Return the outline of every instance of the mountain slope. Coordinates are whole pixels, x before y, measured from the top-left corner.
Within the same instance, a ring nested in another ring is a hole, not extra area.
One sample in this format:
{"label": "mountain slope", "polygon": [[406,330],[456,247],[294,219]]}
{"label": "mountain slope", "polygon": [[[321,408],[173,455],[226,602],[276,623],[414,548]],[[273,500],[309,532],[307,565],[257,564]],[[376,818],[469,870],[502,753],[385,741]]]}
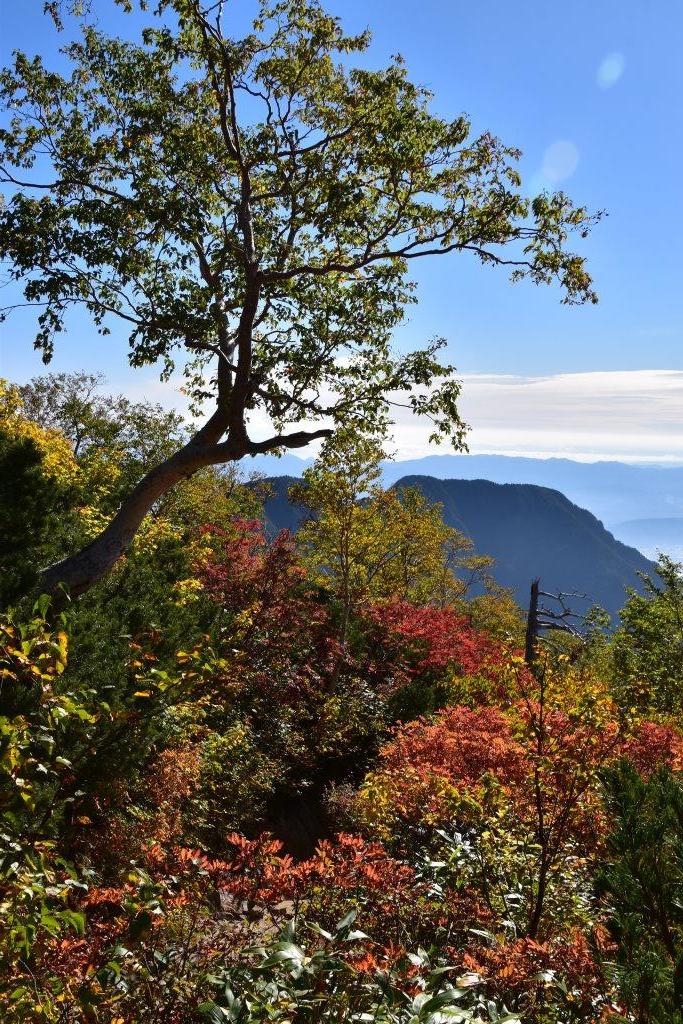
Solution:
{"label": "mountain slope", "polygon": [[[558,490],[580,507],[587,508],[627,543],[633,543],[629,529],[622,530],[621,524],[633,520],[652,520],[647,530],[647,546],[667,550],[671,543],[670,529],[665,522],[659,521],[683,516],[683,467],[638,466],[615,462],[580,463],[574,460],[553,458],[546,459],[493,455],[469,455],[439,454],[408,461],[384,462],[383,467],[383,481],[387,487],[405,475],[431,476],[440,479],[489,480],[495,483],[533,484]],[[253,460],[253,467],[273,476],[284,474],[299,476],[311,461],[288,453],[279,460],[271,456],[259,457]]]}
{"label": "mountain slope", "polygon": [[283,528],[295,533],[303,521],[310,517],[310,512],[306,509],[291,502],[288,495],[289,489],[301,481],[294,476],[284,475],[275,477],[268,477],[262,482],[268,485],[270,494],[264,505],[266,532],[271,538]]}
{"label": "mountain slope", "polygon": [[495,577],[501,584],[512,589],[520,603],[526,604],[530,580],[539,575],[544,589],[574,591],[586,594],[585,602],[575,601],[574,605],[598,603],[614,614],[624,603],[624,586],[638,584],[637,571],[652,572],[652,563],[638,551],[617,541],[590,512],[575,505],[558,491],[527,484],[497,484],[482,480],[440,480],[424,476],[405,476],[395,483],[397,487],[418,487],[429,501],[442,503],[444,521],[470,536],[479,551],[493,556],[496,561]]}
{"label": "mountain slope", "polygon": [[[586,595],[585,600],[574,599],[573,606],[581,610],[597,602],[614,615],[624,603],[626,586],[639,586],[638,572],[652,572],[654,565],[638,551],[617,541],[590,512],[575,505],[558,491],[529,484],[497,484],[484,480],[441,480],[427,476],[403,476],[395,484],[396,488],[417,487],[429,501],[442,504],[444,521],[472,538],[478,552],[493,556],[496,561],[494,575],[500,584],[510,588],[521,605],[526,606],[530,581],[538,575],[545,590],[577,591]],[[291,476],[270,479],[274,494],[266,503],[266,517],[270,531],[285,527],[295,530],[306,515],[305,510],[295,508],[287,499],[287,490],[295,480]]]}
{"label": "mountain slope", "polygon": [[498,483],[534,484],[558,490],[582,508],[587,508],[603,522],[615,524],[625,520],[683,515],[683,468],[645,467],[609,461],[585,463],[559,458],[541,459],[487,455],[452,455],[444,454],[385,466],[385,483],[390,484],[402,476],[415,474],[440,478],[483,479]]}

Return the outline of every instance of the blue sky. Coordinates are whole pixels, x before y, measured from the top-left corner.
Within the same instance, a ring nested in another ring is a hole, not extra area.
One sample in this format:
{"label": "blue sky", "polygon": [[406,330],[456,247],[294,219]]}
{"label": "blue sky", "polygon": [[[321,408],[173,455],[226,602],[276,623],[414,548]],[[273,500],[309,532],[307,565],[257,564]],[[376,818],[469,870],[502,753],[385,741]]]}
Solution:
{"label": "blue sky", "polygon": [[[331,7],[352,31],[369,26],[375,38],[367,61],[380,64],[392,53],[402,52],[413,78],[433,89],[437,111],[449,115],[467,112],[476,132],[488,129],[524,151],[521,168],[531,187],[561,186],[577,201],[609,213],[585,245],[601,299],[598,307],[562,307],[557,290],[509,284],[503,272],[481,267],[465,255],[426,261],[416,268],[420,301],[398,339],[402,346],[416,345],[436,333],[449,339],[449,356],[465,379],[465,412],[472,426],[472,450],[503,450],[666,461],[683,460],[683,380],[682,193],[680,183],[683,152],[683,4],[678,0],[574,0],[570,3],[526,0],[513,4],[499,0],[424,0],[418,5],[402,0],[337,0]],[[54,368],[102,367],[115,388],[175,401],[148,370],[127,371],[123,341],[100,339],[79,320],[61,345]],[[42,12],[42,0],[28,0],[3,9],[0,60],[3,64],[14,46],[52,56],[59,42]],[[2,373],[20,380],[42,369],[31,349],[30,320],[24,316],[3,328]],[[132,24],[106,0],[95,0],[95,9],[107,26],[127,34]],[[572,394],[568,407],[559,402],[557,423],[552,423],[553,380],[559,394]],[[543,429],[534,413],[539,379],[546,413]],[[409,436],[411,450],[422,443],[419,429]],[[241,19],[248,4],[234,0],[235,15]]]}

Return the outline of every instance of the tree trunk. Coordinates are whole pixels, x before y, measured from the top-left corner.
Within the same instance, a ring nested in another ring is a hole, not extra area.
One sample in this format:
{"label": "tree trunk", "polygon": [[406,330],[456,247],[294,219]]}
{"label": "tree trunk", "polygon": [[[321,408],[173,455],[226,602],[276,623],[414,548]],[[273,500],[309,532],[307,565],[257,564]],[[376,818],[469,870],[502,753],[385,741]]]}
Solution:
{"label": "tree trunk", "polygon": [[537,940],[540,925],[543,913],[548,881],[548,865],[544,855],[539,866],[538,886],[526,933],[527,937],[535,941]]}
{"label": "tree trunk", "polygon": [[124,502],[112,520],[97,537],[78,552],[42,570],[39,581],[40,591],[53,594],[61,584],[73,598],[85,592],[107,574],[129,547],[142,521],[152,508],[156,500],[182,479],[187,478],[203,467],[236,460],[241,455],[237,452],[232,456],[212,445],[198,445],[194,438],[181,450],[146,474]]}
{"label": "tree trunk", "polygon": [[533,664],[536,656],[536,644],[538,637],[538,606],[540,579],[538,578],[531,582],[530,600],[527,617],[525,649],[525,659],[526,663],[530,668]]}

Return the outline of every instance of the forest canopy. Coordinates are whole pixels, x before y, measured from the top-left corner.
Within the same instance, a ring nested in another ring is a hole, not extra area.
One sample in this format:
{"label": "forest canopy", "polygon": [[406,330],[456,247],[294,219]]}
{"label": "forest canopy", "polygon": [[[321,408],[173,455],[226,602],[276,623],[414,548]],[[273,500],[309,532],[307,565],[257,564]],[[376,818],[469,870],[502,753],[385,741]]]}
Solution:
{"label": "forest canopy", "polygon": [[[683,567],[664,557],[645,588],[626,594],[620,620],[610,631],[596,614],[574,634],[538,637],[532,662],[524,657],[524,615],[491,578],[496,569],[416,491],[384,489],[378,480],[382,446],[352,433],[337,433],[293,491],[311,513],[297,533],[269,533],[263,511],[269,483],[210,466],[166,494],[110,574],[69,606],[31,597],[40,566],[97,533],[129,482],[183,424],[160,409],[106,393],[99,379],[77,374],[42,376],[20,387],[3,384],[0,417],[1,630],[0,634],[0,1016],[10,1022],[130,1024],[374,1019],[393,1024],[520,1021],[532,1024],[666,1024],[681,1020],[683,945],[680,890],[683,879],[683,740],[680,693]],[[22,505],[4,484],[10,465]]]}
{"label": "forest canopy", "polygon": [[[561,192],[527,198],[516,166],[520,152],[487,132],[475,136],[465,115],[446,120],[433,112],[430,92],[412,82],[400,57],[377,71],[355,63],[371,44],[368,32],[353,37],[314,0],[262,2],[251,32],[239,38],[231,36],[231,11],[220,2],[205,8],[195,0],[164,1],[146,15],[149,23],[137,40],[109,37],[84,20],[81,33],[63,46],[69,70],[58,74],[40,58],[19,53],[0,76],[0,96],[9,118],[0,132],[0,179],[7,196],[0,213],[0,243],[9,275],[37,315],[36,345],[49,362],[71,309],[83,308],[103,337],[117,324],[128,333],[130,364],[183,368],[189,394],[209,418],[181,445],[137,481],[99,537],[42,575],[45,590],[64,581],[75,595],[103,576],[128,547],[147,512],[175,483],[200,469],[258,453],[303,446],[351,423],[372,434],[386,424],[392,402],[401,402],[433,422],[433,436],[463,446],[465,428],[458,412],[459,383],[439,355],[444,340],[435,338],[408,355],[393,351],[392,337],[415,296],[410,267],[420,258],[458,253],[510,271],[512,279],[558,285],[564,302],[579,303],[597,299],[583,258],[570,248],[570,235],[585,236],[596,218]],[[254,440],[248,426],[259,409],[273,426],[270,435]]]}

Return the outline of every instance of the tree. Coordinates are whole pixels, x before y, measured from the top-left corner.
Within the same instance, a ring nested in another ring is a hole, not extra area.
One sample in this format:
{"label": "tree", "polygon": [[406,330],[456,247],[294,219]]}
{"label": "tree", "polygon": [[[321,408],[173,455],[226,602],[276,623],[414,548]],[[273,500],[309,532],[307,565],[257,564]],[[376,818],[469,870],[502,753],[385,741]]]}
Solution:
{"label": "tree", "polygon": [[487,572],[494,563],[490,556],[475,554],[473,542],[461,532],[443,523],[441,503],[431,504],[417,487],[402,487],[382,492],[377,501],[380,517],[383,521],[384,543],[388,556],[375,574],[369,596],[381,599],[398,597],[418,603],[437,602],[442,605],[466,597],[475,584],[492,591],[497,587]]}
{"label": "tree", "polygon": [[656,569],[656,580],[643,575],[644,594],[631,591],[627,602],[620,615],[621,625],[614,638],[613,651],[616,699],[627,709],[670,715],[680,715],[683,705],[683,565],[662,554]]}
{"label": "tree", "polygon": [[66,440],[58,430],[40,427],[25,417],[20,390],[0,380],[0,607],[16,600],[35,583],[41,562],[59,552],[59,542],[68,531],[70,508],[78,491],[79,470]]}
{"label": "tree", "polygon": [[314,466],[304,472],[302,483],[290,489],[294,501],[309,509],[314,515],[299,531],[299,540],[307,564],[322,585],[329,587],[340,607],[340,641],[345,644],[352,611],[367,593],[368,583],[389,555],[381,534],[381,525],[376,514],[376,500],[381,493],[380,478],[380,463],[384,453],[381,443],[376,437],[357,435],[353,430],[340,430],[323,448]]}
{"label": "tree", "polygon": [[492,584],[486,573],[493,559],[473,554],[473,543],[461,533],[443,523],[440,505],[430,505],[417,488],[383,489],[380,482],[383,448],[379,439],[343,429],[325,444],[315,464],[304,472],[302,482],[289,490],[293,500],[314,513],[297,532],[306,563],[318,584],[330,590],[340,607],[340,639],[345,643],[350,617],[362,602],[396,599],[418,603],[431,602],[445,603],[465,596],[474,583]]}
{"label": "tree", "polygon": [[93,449],[124,450],[130,460],[136,460],[143,469],[169,456],[183,439],[183,418],[179,414],[147,401],[135,403],[123,396],[103,393],[102,389],[106,382],[104,375],[81,372],[63,373],[35,377],[19,388],[25,416],[43,427],[60,430],[72,445],[75,458],[80,459]]}
{"label": "tree", "polygon": [[[35,377],[26,384],[11,390],[21,411],[22,430],[33,435],[59,438],[64,466],[72,465],[78,472],[82,504],[96,507],[98,516],[106,516],[113,512],[140,476],[171,455],[189,431],[181,415],[147,401],[135,403],[123,396],[108,394],[102,390],[106,380],[103,375],[72,372]],[[152,511],[157,522],[163,519],[172,527],[196,528],[198,523],[225,526],[237,515],[259,516],[261,510],[262,494],[255,478],[248,485],[242,482],[236,464],[227,468],[208,467],[160,497]],[[64,456],[69,445],[74,457]]]}
{"label": "tree", "polygon": [[[430,112],[428,91],[411,84],[400,58],[377,72],[350,66],[353,55],[368,49],[370,35],[349,36],[316,0],[262,0],[252,32],[240,39],[228,37],[222,25],[223,2],[205,8],[196,0],[160,0],[155,21],[136,43],[108,37],[89,25],[64,51],[72,67],[62,76],[20,52],[0,77],[0,96],[11,113],[8,127],[0,132],[0,177],[9,195],[0,215],[0,241],[13,281],[22,283],[25,302],[39,309],[36,342],[47,362],[70,309],[84,306],[101,335],[117,320],[129,329],[130,361],[136,367],[162,360],[166,373],[181,362],[193,400],[211,402],[211,415],[186,443],[142,476],[98,538],[43,574],[44,588],[63,580],[77,595],[103,576],[124,552],[153,503],[179,480],[202,468],[327,437],[339,423],[378,424],[396,394],[434,421],[435,436],[448,436],[462,446],[465,428],[457,413],[458,384],[438,356],[441,340],[408,355],[392,355],[391,335],[414,296],[407,269],[418,257],[468,251],[486,264],[510,266],[513,278],[562,285],[565,302],[596,301],[584,260],[566,248],[570,231],[585,235],[595,219],[561,193],[525,199],[515,163],[519,153],[487,133],[472,139],[467,119],[444,120]],[[253,441],[248,425],[256,410],[268,415],[274,432]]]}
{"label": "tree", "polygon": [[616,941],[616,972],[622,997],[634,1019],[651,1024],[683,1021],[683,908],[680,900],[683,883],[683,787],[680,774],[663,767],[656,771],[645,781],[628,762],[624,761],[604,772],[606,800],[612,824],[608,845],[608,860],[602,872],[601,886],[611,908],[611,922]]}
{"label": "tree", "polygon": [[[123,397],[100,392],[103,377],[81,373],[64,373],[37,377],[20,387],[0,382],[0,604],[16,601],[28,593],[39,578],[40,567],[97,534],[141,474],[172,453],[184,430],[180,415],[147,402],[134,403]],[[188,546],[188,531],[200,522],[224,525],[236,512],[259,514],[258,495],[238,482],[236,473],[209,467],[157,501],[143,531],[137,535],[136,549],[155,546],[165,526],[167,535],[178,534],[178,545]]]}

